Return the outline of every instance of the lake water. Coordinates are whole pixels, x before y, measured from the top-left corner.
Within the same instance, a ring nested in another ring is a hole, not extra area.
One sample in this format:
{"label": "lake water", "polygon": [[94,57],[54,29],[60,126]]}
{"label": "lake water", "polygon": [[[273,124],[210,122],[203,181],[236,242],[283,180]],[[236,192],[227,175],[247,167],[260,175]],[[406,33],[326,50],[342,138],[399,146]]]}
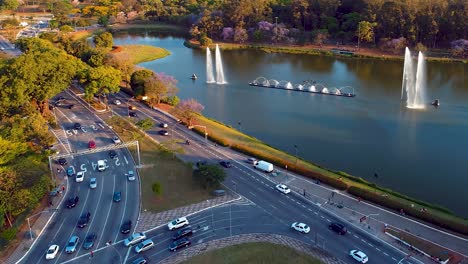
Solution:
{"label": "lake water", "polygon": [[[408,195],[447,207],[468,219],[468,89],[466,79],[467,65],[451,63],[427,63],[427,92],[428,102],[440,98],[441,106],[437,109],[429,106],[424,110],[409,110],[400,102],[403,62],[383,61],[371,59],[354,59],[317,56],[268,53],[253,50],[241,51],[221,51],[227,85],[206,84],[205,51],[186,48],[183,44],[184,38],[151,33],[143,33],[135,35],[123,34],[115,35],[115,44],[142,44],[158,46],[169,50],[172,55],[160,60],[142,63],[143,67],[174,76],[178,80],[179,98],[194,98],[205,106],[203,114],[230,125],[275,147],[294,154],[296,145],[300,157],[326,167],[347,172]],[[249,86],[248,83],[260,76],[299,84],[306,80],[315,80],[329,87],[353,86],[357,97],[347,98]],[[196,81],[189,79],[193,72],[199,77]]]}

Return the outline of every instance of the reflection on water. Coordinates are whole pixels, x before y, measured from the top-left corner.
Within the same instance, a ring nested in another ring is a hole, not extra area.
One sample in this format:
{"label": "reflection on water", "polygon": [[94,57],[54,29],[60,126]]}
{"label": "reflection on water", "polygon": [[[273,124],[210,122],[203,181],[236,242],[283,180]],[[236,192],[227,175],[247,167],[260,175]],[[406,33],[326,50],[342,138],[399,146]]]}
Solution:
{"label": "reflection on water", "polygon": [[[182,38],[167,34],[142,33],[136,36],[120,35],[115,38],[116,43],[146,44],[159,46],[170,50],[172,55],[160,60],[143,63],[143,67],[175,76],[179,82],[180,98],[195,98],[205,106],[204,114],[235,127],[241,121],[243,131],[287,152],[294,153],[294,145],[298,145],[298,152],[300,157],[334,169],[348,172],[417,198],[440,204],[468,218],[465,192],[468,186],[468,159],[468,90],[465,74],[468,64],[427,63],[428,86],[427,90],[428,100],[439,98],[442,106],[437,109],[430,107],[423,111],[413,111],[401,106],[400,97],[403,62],[366,59],[337,58],[321,56],[268,53],[254,50],[222,51],[225,74],[229,84],[220,86],[205,84],[205,51],[184,48]],[[249,82],[262,75],[268,79],[285,80],[295,84],[312,79],[331,87],[353,86],[356,90],[357,98],[347,98],[248,86]],[[196,82],[188,78],[194,72],[199,78]],[[377,171],[379,178],[372,177]]]}

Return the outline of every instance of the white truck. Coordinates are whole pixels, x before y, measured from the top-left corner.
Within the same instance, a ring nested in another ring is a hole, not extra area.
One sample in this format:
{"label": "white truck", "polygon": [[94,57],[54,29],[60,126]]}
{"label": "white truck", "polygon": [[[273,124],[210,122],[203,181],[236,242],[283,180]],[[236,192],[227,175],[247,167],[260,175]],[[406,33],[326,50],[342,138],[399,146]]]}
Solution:
{"label": "white truck", "polygon": [[255,168],[262,171],[269,173],[273,172],[274,169],[273,164],[270,163],[262,160],[259,161],[258,161],[254,164],[254,168]]}
{"label": "white truck", "polygon": [[104,160],[98,160],[97,165],[98,172],[99,171],[103,171],[105,170],[107,166],[106,165],[106,161]]}

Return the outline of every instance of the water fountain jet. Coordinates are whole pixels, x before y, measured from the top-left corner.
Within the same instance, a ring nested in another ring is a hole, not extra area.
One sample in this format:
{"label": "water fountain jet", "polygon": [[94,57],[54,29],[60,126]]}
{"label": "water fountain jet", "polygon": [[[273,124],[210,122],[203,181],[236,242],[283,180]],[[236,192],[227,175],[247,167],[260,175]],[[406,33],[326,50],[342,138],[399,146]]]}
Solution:
{"label": "water fountain jet", "polygon": [[215,83],[215,81],[213,73],[212,57],[210,49],[207,46],[206,51],[206,73],[207,83]]}
{"label": "water fountain jet", "polygon": [[226,84],[223,68],[221,56],[218,44],[216,44],[215,54],[216,68],[216,83],[219,84]]}
{"label": "water fountain jet", "polygon": [[412,56],[407,46],[405,52],[404,64],[402,86],[402,92],[401,97],[402,101],[406,101],[407,108],[416,109],[425,109],[425,84],[426,80],[425,71],[425,64],[424,55],[419,51],[416,72],[415,74],[414,70],[414,66]]}

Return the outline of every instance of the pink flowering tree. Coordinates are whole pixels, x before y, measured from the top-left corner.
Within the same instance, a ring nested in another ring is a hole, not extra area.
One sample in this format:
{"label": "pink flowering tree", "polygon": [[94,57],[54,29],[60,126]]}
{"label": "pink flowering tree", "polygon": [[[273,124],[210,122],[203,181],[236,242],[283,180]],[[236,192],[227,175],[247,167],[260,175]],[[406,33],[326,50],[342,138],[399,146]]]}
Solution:
{"label": "pink flowering tree", "polygon": [[236,27],[234,34],[234,42],[239,43],[243,43],[247,41],[248,39],[248,35],[246,29],[245,29],[241,27]]}
{"label": "pink flowering tree", "polygon": [[456,56],[465,57],[468,52],[468,40],[463,39],[459,39],[451,42],[451,50],[453,55]]}
{"label": "pink flowering tree", "polygon": [[234,36],[234,29],[231,27],[225,27],[225,29],[224,27],[221,35],[224,41],[232,40]]}
{"label": "pink flowering tree", "polygon": [[175,111],[176,113],[181,119],[183,121],[189,126],[191,126],[192,122],[196,115],[200,114],[203,110],[204,106],[194,99],[185,99],[187,100],[183,100],[176,106]]}

